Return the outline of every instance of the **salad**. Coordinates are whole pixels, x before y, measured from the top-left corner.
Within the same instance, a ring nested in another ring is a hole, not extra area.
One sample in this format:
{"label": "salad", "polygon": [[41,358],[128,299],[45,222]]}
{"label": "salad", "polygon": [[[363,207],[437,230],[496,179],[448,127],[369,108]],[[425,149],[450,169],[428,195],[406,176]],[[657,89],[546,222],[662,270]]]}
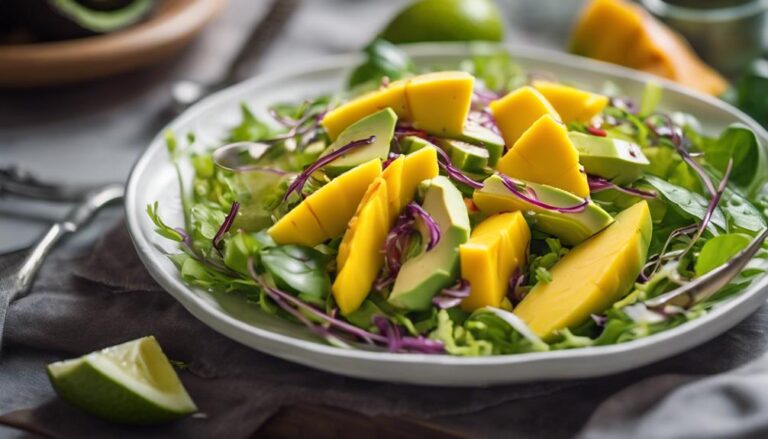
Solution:
{"label": "salad", "polygon": [[[709,299],[684,306],[646,306],[645,301],[692,281],[730,260],[766,227],[764,186],[768,170],[766,151],[749,127],[735,123],[713,138],[690,113],[658,110],[662,88],[650,82],[641,97],[627,96],[611,82],[593,90],[545,72],[524,72],[506,52],[483,53],[452,66],[420,70],[397,48],[378,41],[368,48],[368,60],[353,73],[348,89],[296,103],[279,103],[261,117],[242,104],[242,120],[219,144],[198,146],[194,133],[167,133],[167,148],[178,170],[185,224],[166,224],[156,202],[146,208],[158,234],[179,244],[179,253],[170,255],[185,282],[214,294],[237,294],[246,305],[306,327],[320,339],[339,348],[467,356],[510,354],[616,344],[648,336],[696,318],[746,288],[764,272],[765,253],[763,249],[731,283]],[[182,178],[182,166],[194,169],[192,180]]]}

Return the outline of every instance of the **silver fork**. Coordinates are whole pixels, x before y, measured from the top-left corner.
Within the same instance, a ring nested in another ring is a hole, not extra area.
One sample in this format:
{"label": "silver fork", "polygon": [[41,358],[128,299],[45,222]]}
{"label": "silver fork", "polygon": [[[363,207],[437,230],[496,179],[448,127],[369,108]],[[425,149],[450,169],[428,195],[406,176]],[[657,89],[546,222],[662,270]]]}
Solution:
{"label": "silver fork", "polygon": [[0,269],[0,350],[2,346],[2,337],[7,311],[11,302],[20,298],[27,294],[36,275],[46,257],[58,242],[67,235],[76,232],[83,226],[88,223],[101,208],[112,202],[122,198],[124,193],[124,185],[115,183],[106,185],[90,191],[83,197],[82,202],[74,207],[64,219],[53,223],[50,227],[33,246],[19,264],[14,264]]}
{"label": "silver fork", "polygon": [[768,235],[768,228],[766,228],[745,248],[728,262],[696,279],[668,292],[643,302],[646,307],[652,309],[661,309],[669,304],[683,308],[688,308],[711,297],[730,282],[735,276],[739,274],[758,251]]}

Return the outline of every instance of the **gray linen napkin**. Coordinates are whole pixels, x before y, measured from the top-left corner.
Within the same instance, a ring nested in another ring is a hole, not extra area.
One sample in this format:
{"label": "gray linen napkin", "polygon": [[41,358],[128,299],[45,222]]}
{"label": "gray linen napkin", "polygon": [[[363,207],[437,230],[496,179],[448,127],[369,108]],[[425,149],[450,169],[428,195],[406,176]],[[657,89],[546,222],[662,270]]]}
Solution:
{"label": "gray linen napkin", "polygon": [[[462,389],[434,388],[373,382],[337,376],[280,360],[241,345],[222,336],[200,323],[155,284],[139,261],[121,222],[92,247],[61,251],[45,266],[30,295],[12,305],[6,327],[6,349],[0,359],[0,423],[19,426],[54,437],[108,436],[113,437],[248,437],[282,406],[302,404],[338,407],[370,415],[405,416],[473,437],[507,437],[513,431],[517,437],[570,437],[587,421],[595,408],[612,394],[647,377],[663,374],[700,376],[729,370],[758,356],[768,340],[761,330],[768,320],[768,309],[764,308],[733,330],[693,351],[646,368],[601,379]],[[189,365],[178,373],[206,417],[192,418],[152,428],[125,428],[103,422],[82,413],[57,399],[43,371],[46,363],[83,354],[149,334],[156,336],[169,357]],[[651,380],[609,399],[599,410],[584,433],[585,437],[622,437],[639,423],[632,417],[649,415],[633,406],[647,401],[649,390],[656,401],[671,388],[667,379]],[[729,421],[740,415],[744,398],[719,399],[730,408],[711,418],[724,429],[735,424]],[[679,422],[675,415],[648,423],[646,433]],[[768,413],[768,399],[752,395],[753,410]],[[687,414],[690,405],[684,401],[661,411],[676,410]],[[606,413],[620,420],[605,425]],[[674,387],[690,381],[685,377],[674,380]],[[746,380],[745,374],[736,374],[735,379]]]}

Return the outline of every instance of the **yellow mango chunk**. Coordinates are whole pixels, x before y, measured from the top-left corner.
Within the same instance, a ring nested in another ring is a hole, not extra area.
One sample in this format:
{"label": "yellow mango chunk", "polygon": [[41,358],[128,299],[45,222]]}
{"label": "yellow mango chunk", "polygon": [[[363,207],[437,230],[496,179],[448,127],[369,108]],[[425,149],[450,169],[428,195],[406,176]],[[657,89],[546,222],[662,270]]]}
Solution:
{"label": "yellow mango chunk", "polygon": [[530,231],[522,213],[518,212],[504,213],[489,217],[475,227],[468,242],[460,246],[461,277],[470,283],[470,295],[462,301],[461,308],[469,312],[485,306],[500,307],[506,295],[509,280],[516,270],[524,270],[530,237]]}
{"label": "yellow mango chunk", "polygon": [[566,127],[550,115],[544,115],[531,125],[523,134],[514,145],[500,160],[497,165],[497,170],[509,176],[532,182],[544,184],[565,190],[585,199],[589,194],[589,189],[585,173],[580,172],[578,152],[572,143],[568,136]]}
{"label": "yellow mango chunk", "polygon": [[277,244],[297,244],[309,246],[314,246],[328,239],[328,234],[321,226],[317,217],[307,203],[300,203],[284,216],[276,223],[268,229],[268,233]]}
{"label": "yellow mango chunk", "polygon": [[650,241],[652,228],[650,212],[646,201],[641,201],[617,215],[614,223],[603,231],[575,247],[550,270],[553,279],[549,283],[539,282],[513,311],[525,321],[534,333],[545,339],[551,339],[559,330],[576,326],[587,320],[591,314],[602,312],[628,293],[645,262]]}
{"label": "yellow mango chunk", "polygon": [[608,98],[605,96],[585,91],[558,83],[543,81],[536,81],[532,84],[547,100],[555,109],[565,123],[576,122],[588,122],[595,116],[603,111],[608,102]]}
{"label": "yellow mango chunk", "polygon": [[399,207],[399,212],[403,209],[407,203],[413,200],[418,186],[422,181],[434,178],[439,175],[439,168],[437,158],[437,154],[434,148],[422,148],[405,156],[403,167],[402,181],[400,185],[401,193],[401,203]]}
{"label": "yellow mango chunk", "polygon": [[658,21],[638,5],[622,0],[591,0],[583,10],[571,36],[571,51],[578,54],[648,72],[673,80],[681,84],[712,95],[720,95],[728,86],[727,81],[719,74],[701,60],[682,37]]}
{"label": "yellow mango chunk", "polygon": [[331,139],[335,140],[342,131],[350,125],[367,116],[389,107],[401,118],[410,120],[411,116],[406,98],[406,90],[407,80],[396,81],[381,89],[367,93],[330,111],[323,117],[322,124]]}
{"label": "yellow mango chunk", "polygon": [[474,82],[474,77],[466,72],[454,71],[445,71],[425,74],[412,78],[409,82],[406,89],[406,95],[411,114],[411,119],[417,128],[438,135],[461,136],[470,108]]}
{"label": "yellow mango chunk", "polygon": [[377,177],[369,187],[350,226],[345,233],[337,258],[338,274],[332,286],[332,294],[342,314],[346,315],[358,309],[367,296],[384,262],[384,258],[381,252],[385,239],[389,231],[389,218],[387,185],[383,178]]}
{"label": "yellow mango chunk", "polygon": [[364,163],[340,175],[313,193],[284,216],[268,230],[268,234],[279,244],[298,244],[310,246],[314,246],[341,235],[347,229],[347,224],[353,216],[370,183],[381,174],[381,163],[377,158]]}
{"label": "yellow mango chunk", "polygon": [[387,182],[388,202],[388,207],[390,215],[390,220],[394,221],[401,209],[401,203],[403,206],[402,193],[402,183],[405,158],[401,154],[400,156],[390,162],[386,169],[382,173],[382,178]]}
{"label": "yellow mango chunk", "polygon": [[501,98],[490,103],[489,108],[497,124],[506,145],[511,147],[532,124],[542,116],[547,114],[560,121],[560,117],[555,109],[539,91],[529,86],[524,86],[513,91]]}

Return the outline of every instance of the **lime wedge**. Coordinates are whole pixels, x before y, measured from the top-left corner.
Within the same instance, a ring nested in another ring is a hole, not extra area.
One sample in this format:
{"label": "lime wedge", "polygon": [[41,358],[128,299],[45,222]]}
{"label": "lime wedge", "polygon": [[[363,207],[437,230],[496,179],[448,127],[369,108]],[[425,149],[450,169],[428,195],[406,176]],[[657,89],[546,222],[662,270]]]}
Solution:
{"label": "lime wedge", "polygon": [[151,424],[178,418],[196,412],[197,408],[180,381],[175,371],[153,336],[148,336],[86,355],[82,357],[50,364],[47,368],[52,385],[61,398],[86,411],[113,422],[133,424]]}

